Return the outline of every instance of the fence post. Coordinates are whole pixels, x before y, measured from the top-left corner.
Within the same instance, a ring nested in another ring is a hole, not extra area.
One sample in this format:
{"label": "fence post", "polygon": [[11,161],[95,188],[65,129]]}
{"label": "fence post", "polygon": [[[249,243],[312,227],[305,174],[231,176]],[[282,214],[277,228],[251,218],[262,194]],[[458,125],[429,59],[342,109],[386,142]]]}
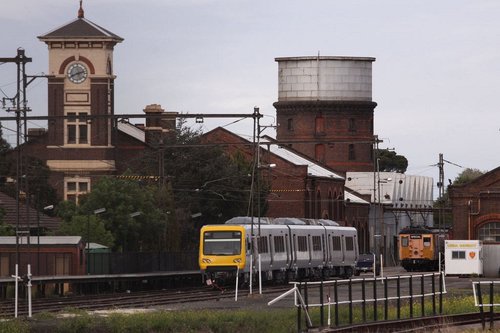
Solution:
{"label": "fence post", "polygon": [[376,277],[373,281],[373,293],[374,303],[373,301],[374,307],[374,321],[376,321],[378,320],[377,301],[377,290],[376,286],[377,285],[377,281]]}
{"label": "fence post", "polygon": [[484,313],[482,296],[481,287],[481,283],[478,283],[477,286],[478,300],[480,312],[482,327],[483,332],[485,329],[485,322]]}
{"label": "fence post", "polygon": [[321,327],[325,326],[324,325],[324,300],[323,302],[324,295],[323,282],[323,278],[321,279],[320,288],[320,296],[321,304],[320,313],[320,317]]}
{"label": "fence post", "polygon": [[435,281],[436,273],[433,273],[432,278],[432,295],[433,305],[432,303],[433,310],[433,314],[435,317],[436,313],[436,302],[435,285]]}
{"label": "fence post", "polygon": [[306,328],[310,328],[309,327],[307,319],[308,314],[309,310],[308,291],[308,283],[306,280],[304,287],[304,299],[305,305],[304,303],[305,309],[305,314],[304,312],[305,318]]}
{"label": "fence post", "polygon": [[362,314],[363,322],[366,322],[366,300],[365,283],[365,278],[363,278],[362,281]]}
{"label": "fence post", "polygon": [[[298,304],[297,309],[297,331],[300,333],[301,331],[301,305],[302,304]],[[299,295],[302,291],[302,282],[299,282],[297,287]],[[300,299],[299,298],[299,303],[300,303]]]}
{"label": "fence post", "polygon": [[384,320],[388,320],[388,279],[389,278],[385,277],[384,290]]}
{"label": "fence post", "polygon": [[397,281],[397,318],[399,321],[401,313],[401,308],[400,291],[400,277],[398,274]]}
{"label": "fence post", "polygon": [[439,297],[439,313],[442,314],[443,312],[443,301],[442,303],[443,297],[442,298],[443,292],[443,287],[444,271],[442,271],[439,278],[439,286],[440,290]]}
{"label": "fence post", "polygon": [[334,283],[334,294],[335,308],[334,306],[335,312],[335,325],[338,326],[339,326],[339,321],[338,304],[338,291],[337,280],[335,280]]}
{"label": "fence post", "polygon": [[353,279],[349,278],[348,287],[349,306],[349,324],[352,325],[353,321],[353,317],[352,294],[352,280]]}
{"label": "fence post", "polygon": [[425,295],[424,288],[424,280],[425,278],[423,273],[421,276],[421,296],[422,294],[421,301],[421,316],[424,317],[425,315],[425,300],[424,293]]}
{"label": "fence post", "polygon": [[493,281],[490,281],[490,319],[490,330],[493,330],[494,322],[494,308],[493,304],[494,304]]}
{"label": "fence post", "polygon": [[413,278],[412,274],[409,278],[409,288],[410,304],[409,302],[410,308],[410,318],[413,318],[413,285],[412,280],[413,282]]}

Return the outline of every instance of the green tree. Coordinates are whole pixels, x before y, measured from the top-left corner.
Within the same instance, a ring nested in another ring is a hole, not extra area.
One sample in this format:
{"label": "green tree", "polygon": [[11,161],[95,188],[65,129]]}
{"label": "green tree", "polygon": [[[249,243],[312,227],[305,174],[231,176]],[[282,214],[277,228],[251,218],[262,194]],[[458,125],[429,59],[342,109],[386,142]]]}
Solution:
{"label": "green tree", "polygon": [[165,250],[167,247],[165,239],[168,223],[168,214],[160,208],[156,200],[158,193],[158,186],[142,186],[139,182],[122,179],[117,179],[113,177],[103,177],[93,187],[92,192],[83,197],[77,211],[81,214],[93,214],[94,210],[102,208],[107,210],[98,216],[104,223],[105,229],[112,233],[114,240],[114,250],[125,251],[154,251]]}
{"label": "green tree", "polygon": [[[202,130],[188,127],[181,120],[172,135],[164,137],[162,142],[154,147],[157,151],[144,161],[143,173],[157,174],[159,164],[157,158],[163,156],[164,173],[168,179],[168,186],[173,196],[173,206],[176,210],[170,210],[171,214],[175,213],[176,221],[169,225],[170,235],[180,232],[177,239],[181,240],[182,248],[192,250],[197,248],[199,228],[205,224],[222,223],[231,217],[248,214],[249,201],[252,178],[251,164],[244,158],[237,154],[231,155],[220,147],[202,143]],[[267,188],[263,181],[261,188]],[[263,203],[262,207],[263,211],[266,207]]]}
{"label": "green tree", "polygon": [[61,235],[81,236],[84,242],[91,242],[101,244],[111,248],[114,246],[114,238],[112,233],[105,228],[104,221],[97,216],[91,215],[86,216],[80,215],[75,215],[68,221],[63,220],[58,230],[53,233],[54,235],[63,236]]}
{"label": "green tree", "polygon": [[466,168],[457,176],[453,182],[453,185],[456,185],[465,184],[483,175],[485,172],[478,169],[470,168]]}
{"label": "green tree", "polygon": [[9,143],[4,139],[3,135],[3,131],[1,123],[0,124],[0,185],[6,184],[5,183],[6,179],[10,174],[11,165],[11,161],[7,158],[9,153],[12,149]]}
{"label": "green tree", "polygon": [[399,155],[394,151],[386,149],[379,149],[376,153],[378,157],[379,161],[379,170],[386,172],[392,172],[405,173],[407,169],[408,165],[408,160],[403,155]]}
{"label": "green tree", "polygon": [[[105,177],[100,179],[89,194],[81,197],[80,206],[68,201],[61,202],[56,209],[56,214],[64,220],[56,235],[80,235],[86,240],[109,246],[116,251],[160,251],[169,249],[166,238],[168,218],[169,214],[161,209],[157,187],[143,186],[135,181],[110,177]],[[104,207],[105,211],[97,215],[93,212]]]}

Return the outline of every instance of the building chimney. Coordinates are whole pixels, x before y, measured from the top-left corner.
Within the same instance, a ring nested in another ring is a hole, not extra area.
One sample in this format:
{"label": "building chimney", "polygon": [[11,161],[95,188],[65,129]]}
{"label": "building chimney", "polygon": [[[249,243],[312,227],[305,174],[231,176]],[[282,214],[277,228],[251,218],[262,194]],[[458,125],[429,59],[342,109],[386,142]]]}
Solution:
{"label": "building chimney", "polygon": [[176,123],[177,112],[167,112],[158,104],[151,104],[146,106],[144,110],[143,110],[146,115],[146,125],[145,127],[146,143],[153,145],[158,145],[164,143],[164,139],[168,135],[175,135]]}

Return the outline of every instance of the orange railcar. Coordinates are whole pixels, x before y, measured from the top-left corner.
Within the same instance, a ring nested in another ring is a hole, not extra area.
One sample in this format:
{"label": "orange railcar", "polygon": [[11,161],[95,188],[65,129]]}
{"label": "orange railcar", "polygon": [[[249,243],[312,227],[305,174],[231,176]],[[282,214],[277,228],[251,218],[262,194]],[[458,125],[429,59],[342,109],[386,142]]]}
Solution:
{"label": "orange railcar", "polygon": [[399,255],[401,262],[401,266],[408,271],[415,271],[438,270],[439,266],[440,252],[443,260],[444,258],[444,241],[447,237],[445,233],[442,233],[437,230],[430,229],[426,227],[409,227],[401,230],[399,234]]}

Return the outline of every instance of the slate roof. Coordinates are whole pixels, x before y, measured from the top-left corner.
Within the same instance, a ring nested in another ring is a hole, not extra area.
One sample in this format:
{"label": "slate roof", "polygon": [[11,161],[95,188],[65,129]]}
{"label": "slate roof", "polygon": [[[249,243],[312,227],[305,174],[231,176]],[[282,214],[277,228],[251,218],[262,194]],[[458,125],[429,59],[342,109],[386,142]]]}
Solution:
{"label": "slate roof", "polygon": [[114,40],[115,42],[119,42],[123,41],[123,38],[96,24],[84,18],[78,18],[37,38],[42,40],[63,39],[95,39]]}
{"label": "slate roof", "polygon": [[[15,227],[17,223],[17,204],[16,199],[9,196],[4,193],[0,192],[0,208],[3,208],[5,212],[5,215],[3,219],[5,223]],[[31,228],[36,228],[38,224],[38,218],[37,211],[33,208],[29,207],[28,211],[25,204],[21,202],[19,210],[19,229],[25,229],[28,225],[28,221]],[[51,217],[44,214],[41,212],[39,213],[40,219],[40,227],[51,230],[54,230],[58,228],[61,222],[59,218],[55,217]]]}

